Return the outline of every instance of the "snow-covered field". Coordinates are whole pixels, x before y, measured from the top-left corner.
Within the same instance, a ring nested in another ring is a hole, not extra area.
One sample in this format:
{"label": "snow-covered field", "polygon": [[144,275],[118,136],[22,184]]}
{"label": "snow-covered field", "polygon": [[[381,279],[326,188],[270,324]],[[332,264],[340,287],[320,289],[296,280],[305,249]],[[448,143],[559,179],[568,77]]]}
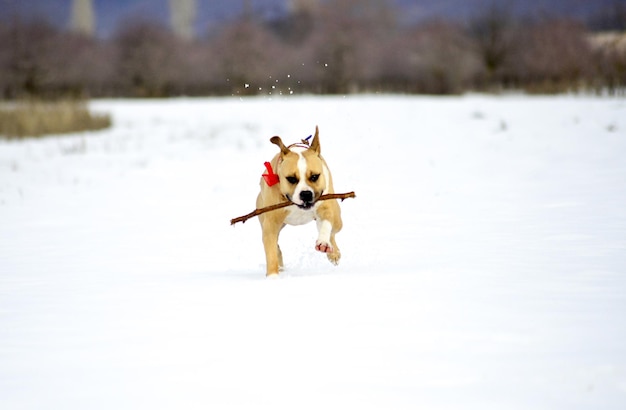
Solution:
{"label": "snow-covered field", "polygon": [[[92,108],[112,113],[115,125],[108,131],[15,142],[0,141],[0,409],[626,409],[626,100],[580,97],[468,96],[456,98],[386,96],[96,101]],[[337,192],[356,191],[357,198],[343,201],[344,230],[336,237],[344,258],[336,268],[314,249],[316,226],[289,227],[280,236],[287,269],[279,280],[266,280],[258,220],[230,227],[229,220],[253,210],[263,165],[277,150],[267,139],[277,134],[292,143],[311,134],[319,124],[323,153],[333,172]]]}

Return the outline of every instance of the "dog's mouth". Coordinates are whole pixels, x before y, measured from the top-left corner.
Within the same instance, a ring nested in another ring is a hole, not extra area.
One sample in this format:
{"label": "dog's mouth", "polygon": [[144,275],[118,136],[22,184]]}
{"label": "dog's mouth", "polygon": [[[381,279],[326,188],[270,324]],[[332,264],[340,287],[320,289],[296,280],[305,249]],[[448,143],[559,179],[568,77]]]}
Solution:
{"label": "dog's mouth", "polygon": [[311,209],[314,206],[315,202],[306,202],[302,204],[294,204],[299,208],[305,210]]}
{"label": "dog's mouth", "polygon": [[303,210],[307,210],[311,209],[315,205],[316,201],[315,199],[309,202],[310,201],[304,201],[303,199],[302,203],[298,203],[294,201],[292,197],[289,195],[285,195],[290,202],[299,208]]}

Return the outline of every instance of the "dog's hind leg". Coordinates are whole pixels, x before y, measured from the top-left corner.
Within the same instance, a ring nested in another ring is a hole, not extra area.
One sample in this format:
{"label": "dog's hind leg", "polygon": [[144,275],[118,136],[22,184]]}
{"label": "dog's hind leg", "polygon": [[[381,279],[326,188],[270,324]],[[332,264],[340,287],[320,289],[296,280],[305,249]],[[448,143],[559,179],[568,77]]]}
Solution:
{"label": "dog's hind leg", "polygon": [[261,222],[263,235],[263,241],[266,258],[266,277],[278,275],[279,271],[283,270],[283,257],[282,252],[278,243],[279,234],[286,225],[282,225],[279,229],[276,229],[276,225],[264,218]]}
{"label": "dog's hind leg", "polygon": [[265,236],[263,240],[265,249],[266,259],[266,276],[278,275],[280,266],[280,252],[278,247],[272,239]]}
{"label": "dog's hind leg", "polygon": [[[283,261],[283,257],[281,249],[277,239],[277,248],[278,262],[279,270],[282,271],[284,267]],[[286,225],[284,223],[277,234],[280,235],[280,233],[282,230]]]}
{"label": "dog's hind leg", "polygon": [[278,241],[279,230],[273,224],[262,222],[262,236],[266,259],[266,276],[271,276],[278,275],[279,271],[279,267],[282,262],[282,253],[279,248]]}
{"label": "dog's hind leg", "polygon": [[282,271],[284,267],[283,260],[282,252],[279,245],[277,245],[278,264],[279,270]]}

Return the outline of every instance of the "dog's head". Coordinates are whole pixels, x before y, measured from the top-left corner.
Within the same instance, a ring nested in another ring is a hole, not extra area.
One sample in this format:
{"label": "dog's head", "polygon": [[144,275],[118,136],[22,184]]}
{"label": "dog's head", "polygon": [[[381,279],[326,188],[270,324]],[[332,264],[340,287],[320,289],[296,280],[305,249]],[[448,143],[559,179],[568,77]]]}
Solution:
{"label": "dog's head", "polygon": [[302,209],[310,209],[327,188],[328,171],[320,155],[319,131],[316,126],[316,131],[310,146],[300,145],[296,145],[288,147],[284,145],[280,137],[275,136],[270,139],[271,142],[279,147],[281,151],[277,168],[277,173],[279,177],[279,186],[282,194],[289,200]]}

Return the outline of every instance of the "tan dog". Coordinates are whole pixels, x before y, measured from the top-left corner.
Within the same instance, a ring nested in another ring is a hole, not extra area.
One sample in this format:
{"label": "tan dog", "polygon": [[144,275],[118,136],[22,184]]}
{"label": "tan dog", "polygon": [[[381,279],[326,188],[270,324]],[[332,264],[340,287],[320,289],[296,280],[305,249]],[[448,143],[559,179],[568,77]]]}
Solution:
{"label": "tan dog", "polygon": [[265,250],[267,267],[267,277],[278,275],[279,270],[283,265],[282,253],[278,244],[279,233],[285,225],[301,225],[316,220],[318,235],[315,246],[316,250],[327,254],[328,259],[334,264],[338,264],[341,255],[335,240],[335,234],[341,230],[342,224],[339,205],[336,199],[317,201],[322,194],[334,193],[331,173],[326,163],[320,154],[319,131],[317,127],[315,135],[310,145],[296,144],[287,147],[277,135],[269,140],[280,148],[280,152],[271,160],[271,168],[278,177],[278,182],[270,187],[265,178],[261,178],[261,189],[256,202],[257,209],[289,200],[294,205],[260,215],[259,217],[262,228],[263,245]]}

